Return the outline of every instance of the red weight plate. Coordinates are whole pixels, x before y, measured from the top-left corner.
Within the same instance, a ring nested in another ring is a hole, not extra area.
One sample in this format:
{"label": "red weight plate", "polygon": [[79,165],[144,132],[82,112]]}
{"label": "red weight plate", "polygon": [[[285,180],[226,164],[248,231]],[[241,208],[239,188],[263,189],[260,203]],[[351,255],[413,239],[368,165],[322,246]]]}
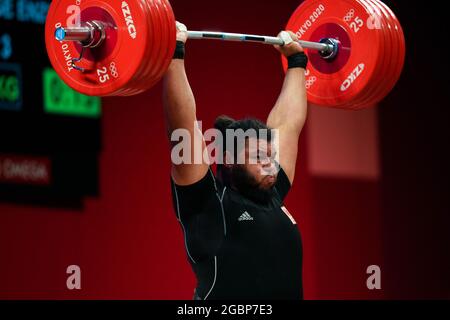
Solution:
{"label": "red weight plate", "polygon": [[[131,95],[139,93],[135,88],[135,87],[139,80],[142,76],[145,66],[146,59],[142,59],[139,63],[139,67],[134,74],[131,80],[124,86],[120,88],[115,92],[109,95],[115,96]],[[147,56],[150,46],[151,42],[149,40],[149,35],[151,31],[147,23],[147,40],[144,40],[146,43],[144,52],[143,57]],[[139,0],[135,1],[138,2],[143,11],[143,15],[147,18],[148,15],[145,10],[147,8],[144,4],[144,0]],[[122,1],[122,5],[124,4]],[[125,11],[124,14],[125,16]]]}
{"label": "red weight plate", "polygon": [[147,61],[147,67],[145,71],[144,76],[138,84],[137,88],[140,92],[144,92],[148,88],[152,87],[156,83],[157,79],[157,75],[160,69],[162,68],[161,63],[161,46],[163,45],[164,39],[163,24],[160,12],[158,6],[154,0],[146,0],[146,4],[149,14],[149,24],[151,25],[153,38],[152,43],[152,49],[150,54],[146,57]]}
{"label": "red weight plate", "polygon": [[384,96],[384,94],[389,86],[391,85],[393,80],[395,69],[396,60],[398,55],[399,50],[397,44],[396,38],[392,31],[394,27],[394,25],[389,15],[384,8],[380,6],[378,1],[368,0],[364,1],[370,1],[378,9],[383,16],[383,20],[387,25],[385,28],[383,24],[383,29],[389,37],[389,42],[386,46],[386,56],[389,62],[387,68],[383,73],[376,91],[370,98],[367,102],[368,104],[373,105],[377,104]]}
{"label": "red weight plate", "polygon": [[376,98],[380,91],[384,90],[389,77],[388,75],[391,69],[392,56],[391,52],[393,43],[389,28],[390,27],[389,22],[386,17],[377,5],[370,0],[356,0],[365,4],[373,17],[371,21],[366,22],[368,28],[374,28],[381,33],[384,40],[381,47],[382,57],[380,61],[380,65],[377,67],[377,71],[370,86],[357,101],[354,102],[351,107],[353,109],[361,109],[374,106],[375,104]]}
{"label": "red weight plate", "polygon": [[126,88],[123,89],[120,93],[121,96],[128,96],[137,94],[141,93],[144,89],[141,89],[142,84],[146,82],[148,78],[152,75],[152,69],[156,68],[154,61],[157,54],[158,46],[157,42],[158,42],[160,36],[159,29],[157,31],[154,25],[155,21],[153,14],[152,14],[154,10],[151,5],[146,0],[142,0],[142,6],[146,13],[147,23],[149,30],[148,35],[147,33],[148,44],[144,58],[142,61],[142,68],[138,74],[136,74],[132,84]]}
{"label": "red weight plate", "polygon": [[167,13],[169,18],[170,34],[169,32],[170,38],[169,37],[170,41],[171,44],[168,50],[168,54],[170,58],[169,63],[168,62],[169,66],[173,58],[176,46],[176,36],[177,32],[176,23],[176,18],[172,7],[169,1],[168,0],[164,0],[165,5],[167,9]]}
{"label": "red weight plate", "polygon": [[163,67],[162,63],[163,61],[163,48],[165,45],[166,38],[165,31],[166,28],[164,20],[163,14],[160,9],[160,5],[157,0],[147,0],[152,13],[154,26],[157,33],[157,39],[155,45],[152,65],[149,65],[148,73],[145,81],[140,84],[140,86],[143,91],[148,88],[153,87],[158,80],[160,71]]}
{"label": "red weight plate", "polygon": [[176,43],[176,23],[174,13],[170,4],[168,0],[161,0],[165,14],[166,20],[166,25],[168,28],[166,34],[167,39],[166,43],[165,52],[165,57],[163,61],[163,68],[158,81],[163,77],[172,61],[175,49]]}
{"label": "red weight plate", "polygon": [[147,0],[148,4],[151,9],[152,19],[153,26],[155,31],[155,45],[154,49],[152,53],[151,63],[149,66],[147,75],[146,80],[141,85],[142,90],[145,90],[151,87],[157,82],[159,70],[163,67],[161,57],[161,46],[163,46],[165,36],[164,33],[164,25],[159,8],[155,1],[156,0]]}
{"label": "red weight plate", "polygon": [[167,47],[165,43],[167,42],[167,30],[169,27],[165,17],[166,16],[159,1],[153,0],[146,0],[146,7],[148,11],[149,25],[151,25],[153,38],[152,42],[153,46],[151,51],[146,58],[146,67],[142,78],[139,78],[134,89],[123,92],[122,95],[132,95],[143,92],[150,88],[160,79],[160,74],[168,67],[163,64],[166,58],[165,55],[166,55]]}
{"label": "red weight plate", "polygon": [[[369,28],[366,18],[362,18],[361,15],[351,13],[351,14],[344,19],[352,30],[355,31],[355,24],[362,29],[366,28],[375,38],[379,40],[379,46],[376,50],[378,55],[376,64],[374,67],[365,87],[361,88],[361,89],[352,100],[349,101],[345,104],[340,106],[340,108],[348,109],[353,110],[357,108],[365,98],[371,94],[375,89],[375,85],[381,71],[380,70],[385,63],[384,52],[385,48],[384,47],[385,38],[384,33],[380,30]],[[367,17],[371,17],[373,13],[373,8],[363,1],[354,0],[366,9]],[[371,47],[372,43],[367,44],[367,41],[364,45]]]}
{"label": "red weight plate", "polygon": [[[346,105],[346,108],[353,110],[359,109],[361,105],[364,105],[368,98],[373,95],[378,83],[382,69],[386,61],[385,56],[385,48],[386,36],[384,32],[380,29],[373,29],[368,20],[363,22],[366,27],[374,32],[378,33],[381,40],[380,51],[380,57],[379,64],[375,67],[372,78],[365,89],[361,91],[357,97],[356,97]],[[355,0],[365,7],[370,17],[375,16],[373,15],[379,16],[375,11],[374,7],[366,1],[362,0]]]}
{"label": "red weight plate", "polygon": [[148,0],[143,0],[143,5],[147,13],[147,20],[149,29],[148,36],[150,46],[144,58],[144,67],[140,76],[138,77],[133,85],[133,88],[125,91],[120,94],[123,96],[128,96],[138,94],[144,91],[143,86],[154,74],[156,66],[155,60],[157,59],[159,53],[158,52],[159,40],[161,36],[158,22],[158,18],[155,16],[155,12],[154,5]]}
{"label": "red weight plate", "polygon": [[78,65],[87,70],[83,73],[71,68],[71,59],[79,56],[80,48],[76,42],[57,42],[54,37],[55,28],[59,26],[66,26],[69,16],[66,12],[69,6],[73,6],[73,0],[54,0],[50,6],[46,23],[46,42],[49,58],[55,70],[66,83],[75,90],[87,95],[104,96],[115,94],[129,83],[140,69],[142,60],[146,50],[148,29],[145,12],[140,5],[140,1],[126,2],[118,0],[103,1],[95,0],[88,0],[82,1],[80,6],[81,18],[81,23],[93,19],[106,22],[106,40],[100,47],[92,49],[86,49],[83,59]]}
{"label": "red weight plate", "polygon": [[391,84],[387,87],[386,91],[382,93],[380,97],[378,97],[378,102],[385,98],[392,90],[394,88],[400,77],[404,66],[406,50],[405,41],[403,30],[400,23],[395,15],[389,7],[380,1],[376,0],[379,5],[384,8],[389,15],[394,25],[394,29],[391,30],[393,34],[397,40],[395,45],[398,50],[397,58],[394,61],[394,73],[391,79]]}
{"label": "red weight plate", "polygon": [[[386,20],[387,20],[391,28],[389,30],[392,40],[392,44],[390,48],[390,52],[388,54],[391,60],[390,69],[386,71],[383,81],[382,85],[380,85],[379,89],[376,93],[372,98],[369,104],[376,104],[380,102],[390,92],[392,88],[395,84],[398,78],[397,71],[399,67],[398,61],[402,61],[404,59],[404,55],[401,51],[401,46],[398,41],[398,35],[396,31],[396,25],[388,11],[386,10],[384,5],[379,1],[369,0],[373,1],[376,6],[379,7],[386,16]],[[401,63],[401,70],[403,63]]]}
{"label": "red weight plate", "polygon": [[133,95],[140,93],[140,92],[137,88],[138,84],[141,82],[143,77],[145,73],[145,69],[147,64],[147,59],[144,59],[148,56],[151,49],[152,41],[151,42],[152,31],[151,27],[148,22],[148,9],[145,0],[139,0],[135,1],[138,2],[143,11],[147,21],[147,37],[145,49],[143,56],[144,58],[140,62],[140,66],[138,70],[133,77],[125,87],[123,87],[112,95],[128,96]]}
{"label": "red weight plate", "polygon": [[157,77],[158,71],[161,67],[161,47],[164,40],[163,24],[161,18],[159,10],[154,0],[146,0],[149,11],[151,19],[149,22],[151,23],[153,30],[153,47],[151,53],[148,58],[148,65],[143,81],[139,85],[139,89],[142,93],[153,86],[156,81]]}
{"label": "red weight plate", "polygon": [[161,42],[159,55],[160,57],[160,62],[158,71],[155,78],[155,83],[151,85],[153,85],[160,81],[167,69],[173,57],[173,53],[175,48],[176,40],[175,21],[172,9],[168,4],[167,1],[159,0],[154,0],[157,6],[160,16],[162,24],[162,28],[163,38]]}
{"label": "red weight plate", "polygon": [[[307,0],[295,11],[286,28],[296,33],[301,40],[317,41],[327,37],[337,38],[341,43],[340,51],[336,59],[330,62],[323,59],[317,51],[305,49],[311,61],[307,74],[308,100],[314,104],[331,107],[344,108],[362,93],[370,84],[380,60],[380,48],[382,44],[381,34],[368,29],[365,24],[369,17],[366,7],[359,3],[352,0],[343,0],[338,2],[331,0]],[[286,60],[282,59],[285,69],[287,68]],[[372,44],[367,47],[367,43]]]}

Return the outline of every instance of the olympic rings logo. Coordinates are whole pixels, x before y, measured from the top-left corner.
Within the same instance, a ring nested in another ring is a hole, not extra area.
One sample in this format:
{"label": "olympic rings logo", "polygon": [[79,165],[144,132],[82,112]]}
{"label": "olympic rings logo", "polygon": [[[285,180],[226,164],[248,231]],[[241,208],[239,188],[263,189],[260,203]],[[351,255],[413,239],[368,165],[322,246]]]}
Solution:
{"label": "olympic rings logo", "polygon": [[[378,29],[378,30],[382,29],[381,21],[380,18],[381,12],[378,10],[374,11],[373,9],[370,9],[370,14],[367,20],[367,26],[369,30]],[[355,26],[352,26],[352,22],[354,18],[356,22],[357,19],[360,25],[358,26],[362,28],[362,21],[357,17],[355,18],[355,9],[351,9],[343,19],[346,23],[350,25],[353,29],[358,29],[359,31],[359,28]]]}
{"label": "olympic rings logo", "polygon": [[312,76],[307,79],[309,80],[306,80],[306,89],[309,90],[314,84],[317,80],[317,77],[316,76]]}
{"label": "olympic rings logo", "polygon": [[111,75],[115,78],[118,78],[119,76],[119,74],[115,63],[113,62],[111,62],[110,67],[109,67]]}
{"label": "olympic rings logo", "polygon": [[355,10],[353,9],[351,9],[344,18],[343,20],[348,23],[353,19],[355,14]]}

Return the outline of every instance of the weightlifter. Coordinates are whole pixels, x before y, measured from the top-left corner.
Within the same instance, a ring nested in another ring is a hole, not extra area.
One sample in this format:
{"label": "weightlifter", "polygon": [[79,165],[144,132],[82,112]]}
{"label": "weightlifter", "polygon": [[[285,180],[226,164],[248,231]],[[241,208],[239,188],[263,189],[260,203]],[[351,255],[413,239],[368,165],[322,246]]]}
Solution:
{"label": "weightlifter", "polygon": [[[187,255],[198,282],[194,297],[195,300],[218,299],[302,299],[302,246],[300,234],[295,221],[283,204],[294,180],[299,138],[307,116],[307,101],[305,83],[305,71],[308,60],[294,33],[284,31],[278,35],[285,40],[286,45],[275,48],[288,58],[289,66],[279,98],[269,115],[266,123],[253,119],[234,120],[224,116],[217,118],[214,127],[225,134],[226,130],[238,130],[260,132],[265,129],[275,129],[278,135],[279,150],[283,150],[279,160],[275,162],[275,149],[272,142],[274,134],[257,135],[246,140],[245,147],[235,150],[235,143],[225,144],[223,150],[225,162],[217,165],[217,175],[214,175],[208,162],[189,164],[172,165],[171,175],[173,200],[176,216],[183,230]],[[172,62],[165,76],[163,97],[166,122],[170,134],[177,129],[188,130],[192,138],[192,151],[196,143],[206,148],[205,140],[196,122],[196,103],[185,71],[184,56],[187,33],[184,25],[177,23],[177,48]],[[236,156],[246,160],[244,164],[233,164]]]}

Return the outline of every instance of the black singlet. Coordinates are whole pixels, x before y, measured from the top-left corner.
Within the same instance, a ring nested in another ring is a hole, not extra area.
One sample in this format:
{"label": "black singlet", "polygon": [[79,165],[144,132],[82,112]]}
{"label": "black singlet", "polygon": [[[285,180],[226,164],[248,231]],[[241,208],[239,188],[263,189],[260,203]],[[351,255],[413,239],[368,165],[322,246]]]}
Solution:
{"label": "black singlet", "polygon": [[292,186],[282,168],[278,175],[272,201],[266,206],[254,202],[222,184],[210,169],[202,180],[190,186],[178,186],[172,181],[173,201],[177,218],[183,230],[187,255],[197,279],[197,287],[194,299],[214,300],[219,299],[227,300],[234,299],[270,299],[297,300],[303,298],[302,281],[302,248],[301,237],[296,222],[282,203]]}

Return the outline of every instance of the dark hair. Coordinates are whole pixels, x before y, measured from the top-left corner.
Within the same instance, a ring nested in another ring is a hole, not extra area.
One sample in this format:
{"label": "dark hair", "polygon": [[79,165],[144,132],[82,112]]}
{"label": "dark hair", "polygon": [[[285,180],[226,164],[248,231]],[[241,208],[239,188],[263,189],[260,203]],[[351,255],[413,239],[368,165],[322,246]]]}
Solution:
{"label": "dark hair", "polygon": [[[241,120],[235,120],[227,115],[222,115],[216,119],[214,124],[214,128],[220,131],[223,137],[226,137],[227,130],[242,130],[247,133],[250,130],[254,130],[256,133],[256,138],[258,139],[262,138],[260,135],[260,130],[266,130],[268,135],[264,135],[264,139],[267,139],[268,142],[271,142],[272,138],[271,130],[266,124],[259,120],[255,118],[245,118]],[[234,145],[227,145],[226,139],[224,139],[223,144],[222,155],[227,151],[231,152],[234,156],[236,162],[237,154],[233,151],[238,149],[238,145],[237,138],[234,138]],[[219,164],[217,168],[219,172],[223,169],[223,165]]]}
{"label": "dark hair", "polygon": [[[266,141],[270,142],[272,138],[271,130],[266,124],[259,120],[255,118],[245,118],[241,120],[235,120],[227,115],[222,115],[216,119],[214,124],[214,128],[220,131],[223,137],[226,137],[226,131],[231,130],[235,131],[240,129],[246,132],[250,130],[255,130],[257,139],[260,139],[260,130],[266,130],[268,135],[263,137],[268,139]],[[227,146],[224,140],[224,148],[223,152],[227,151],[225,150],[231,151],[233,146]]]}

